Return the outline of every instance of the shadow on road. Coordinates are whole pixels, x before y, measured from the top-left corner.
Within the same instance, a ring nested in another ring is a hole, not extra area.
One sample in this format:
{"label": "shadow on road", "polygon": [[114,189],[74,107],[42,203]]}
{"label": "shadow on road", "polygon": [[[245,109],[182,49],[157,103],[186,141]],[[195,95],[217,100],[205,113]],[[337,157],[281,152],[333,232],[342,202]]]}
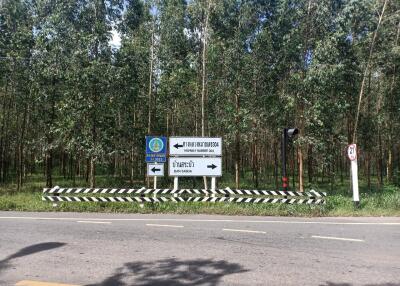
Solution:
{"label": "shadow on road", "polygon": [[[327,282],[324,284],[320,284],[320,286],[353,286],[353,284],[349,283],[341,283]],[[367,284],[363,286],[400,286],[400,283],[385,283],[381,284]]]}
{"label": "shadow on road", "polygon": [[223,276],[240,273],[247,272],[241,265],[234,263],[230,263],[223,260],[216,261],[207,259],[191,260],[165,259],[152,262],[135,262],[127,263],[122,267],[117,269],[112,276],[97,284],[91,284],[86,286],[125,286],[136,285],[140,286],[151,285],[155,286],[160,285],[172,285],[176,286],[189,285],[195,285],[214,286],[219,284]]}
{"label": "shadow on road", "polygon": [[66,245],[66,243],[54,242],[47,242],[45,243],[41,243],[32,245],[21,249],[17,252],[9,256],[2,260],[0,260],[0,271],[1,271],[9,267],[9,262],[14,259],[17,258],[33,254],[39,252],[45,251],[56,248]]}

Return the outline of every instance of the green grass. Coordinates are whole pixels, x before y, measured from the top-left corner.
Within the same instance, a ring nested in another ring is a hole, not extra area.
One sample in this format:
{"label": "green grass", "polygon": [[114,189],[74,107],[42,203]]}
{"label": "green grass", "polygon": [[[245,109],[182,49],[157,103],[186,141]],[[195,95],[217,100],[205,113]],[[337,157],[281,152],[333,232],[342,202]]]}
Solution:
{"label": "green grass", "polygon": [[[277,216],[303,216],[307,217],[318,216],[400,216],[400,187],[386,186],[379,190],[375,189],[367,191],[365,183],[361,182],[361,206],[355,210],[347,182],[335,185],[334,190],[330,190],[333,186],[315,185],[310,187],[317,191],[328,191],[327,204],[318,206],[314,205],[261,204],[193,203],[176,203],[146,204],[142,207],[136,203],[59,203],[55,208],[51,202],[41,202],[41,190],[45,186],[40,177],[32,177],[23,187],[20,191],[16,192],[16,186],[12,184],[0,187],[0,210],[31,211],[94,212],[121,213],[161,213],[194,214],[250,215]],[[130,184],[121,179],[98,176],[97,181],[98,187],[126,187]],[[54,184],[64,187],[73,187],[73,182],[56,176]],[[181,187],[201,186],[201,180],[189,180],[181,180]],[[220,187],[234,186],[229,177],[220,182]],[[243,188],[254,188],[249,182],[243,181]],[[86,183],[81,180],[74,185],[86,187]],[[142,183],[138,180],[133,187],[142,187]],[[263,189],[271,189],[274,187],[267,185],[262,185]],[[167,187],[170,182],[164,181],[163,186]]]}

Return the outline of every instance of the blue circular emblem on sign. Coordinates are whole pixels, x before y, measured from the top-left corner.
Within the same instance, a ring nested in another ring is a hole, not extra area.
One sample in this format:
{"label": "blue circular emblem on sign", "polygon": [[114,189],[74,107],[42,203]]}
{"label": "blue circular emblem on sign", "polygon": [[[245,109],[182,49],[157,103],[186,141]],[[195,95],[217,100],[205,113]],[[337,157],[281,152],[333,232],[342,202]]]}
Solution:
{"label": "blue circular emblem on sign", "polygon": [[154,138],[149,141],[149,148],[152,152],[157,153],[163,150],[164,146],[164,145],[163,141],[159,138]]}

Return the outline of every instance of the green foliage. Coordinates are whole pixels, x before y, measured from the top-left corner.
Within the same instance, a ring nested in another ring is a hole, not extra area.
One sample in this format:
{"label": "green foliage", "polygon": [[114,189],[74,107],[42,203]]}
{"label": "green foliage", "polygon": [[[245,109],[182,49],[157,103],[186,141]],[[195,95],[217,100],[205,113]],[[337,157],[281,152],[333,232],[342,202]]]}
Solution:
{"label": "green foliage", "polygon": [[[286,0],[268,1],[242,0],[161,0],[98,0],[90,1],[74,0],[52,1],[2,0],[0,6],[0,183],[16,182],[18,188],[31,177],[44,171],[49,185],[52,174],[58,172],[85,185],[94,182],[94,177],[111,176],[131,183],[144,178],[144,136],[148,133],[171,136],[200,136],[202,128],[201,101],[204,84],[206,135],[224,137],[224,182],[237,169],[243,187],[255,187],[262,183],[274,189],[280,180],[280,136],[283,127],[294,126],[301,128],[300,136],[290,145],[288,165],[290,175],[296,177],[294,183],[298,185],[300,154],[305,167],[300,176],[308,175],[306,188],[312,188],[321,180],[328,185],[327,190],[333,193],[347,184],[348,166],[343,154],[346,144],[351,143],[357,104],[364,72],[368,70],[357,133],[359,149],[360,175],[367,184],[367,189],[383,189],[385,184],[399,185],[399,140],[396,132],[400,127],[400,92],[399,1],[389,1],[372,51],[371,44],[383,2],[375,0],[345,1]],[[121,46],[111,46],[112,35],[121,36]],[[170,180],[164,179],[163,184],[171,184]],[[371,64],[367,66],[371,50]]]}

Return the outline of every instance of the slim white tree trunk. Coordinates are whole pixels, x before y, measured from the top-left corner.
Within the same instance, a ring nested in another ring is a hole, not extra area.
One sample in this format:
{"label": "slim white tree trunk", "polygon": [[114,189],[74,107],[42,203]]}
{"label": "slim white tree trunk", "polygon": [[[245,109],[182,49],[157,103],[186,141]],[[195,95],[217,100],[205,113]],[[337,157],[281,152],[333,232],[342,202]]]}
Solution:
{"label": "slim white tree trunk", "polygon": [[367,77],[368,74],[370,69],[372,56],[375,43],[378,33],[379,28],[381,24],[384,14],[388,1],[389,0],[385,0],[383,5],[382,10],[379,16],[378,23],[375,31],[374,32],[372,40],[370,45],[369,54],[366,67],[365,67],[364,71],[361,85],[359,95],[356,118],[355,117],[355,122],[353,134],[353,143],[356,143],[356,136],[359,118],[360,111],[361,107],[362,99],[364,92],[365,85]]}
{"label": "slim white tree trunk", "polygon": [[[209,14],[211,2],[211,0],[206,0],[206,10],[205,21],[202,33],[202,40],[203,44],[202,55],[202,81],[201,104],[201,133],[203,138],[205,135],[205,125],[206,127],[205,118],[205,114],[206,94],[207,86],[206,75],[207,77],[206,68],[207,45],[208,30]],[[203,177],[204,185],[204,189],[207,189],[207,177],[205,176]]]}

